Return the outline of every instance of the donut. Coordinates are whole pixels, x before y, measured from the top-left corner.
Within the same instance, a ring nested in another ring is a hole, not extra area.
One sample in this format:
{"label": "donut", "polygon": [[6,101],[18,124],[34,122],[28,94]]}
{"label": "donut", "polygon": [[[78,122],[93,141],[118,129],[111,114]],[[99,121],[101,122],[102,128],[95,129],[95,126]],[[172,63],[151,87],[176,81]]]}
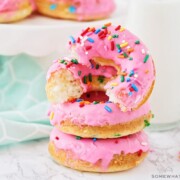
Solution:
{"label": "donut", "polygon": [[90,0],[92,1],[86,0],[35,0],[36,2],[38,11],[42,14],[45,15],[52,17],[59,18],[77,20],[81,21],[102,19],[107,17],[114,11],[115,7],[115,5],[114,0],[108,1],[110,0]]}
{"label": "donut", "polygon": [[[152,92],[155,81],[155,69],[154,65],[153,60],[148,50],[144,44],[140,39],[124,28],[119,25],[115,26],[110,23],[107,23],[102,26],[98,27],[88,27],[75,37],[70,35],[69,47],[71,51],[71,55],[77,59],[79,63],[91,68],[91,60],[97,64],[105,66],[109,66],[113,67],[117,70],[117,74],[104,86],[106,93],[109,97],[109,100],[120,105],[118,106],[124,111],[129,111],[137,109],[146,102]],[[84,92],[87,90],[82,87]]]}
{"label": "donut", "polygon": [[23,19],[31,14],[35,8],[35,5],[34,0],[1,0],[2,2],[0,4],[0,23],[8,23],[16,21]]}
{"label": "donut", "polygon": [[86,138],[101,138],[103,139],[120,137],[135,133],[140,131],[147,126],[149,126],[152,115],[149,104],[147,102],[138,109],[139,110],[127,112],[122,112],[119,107],[115,104],[108,101],[108,97],[101,91],[95,91],[86,94],[82,97],[74,102],[61,103],[57,104],[52,104],[50,108],[49,113],[50,121],[52,125],[57,127],[62,132]]}
{"label": "donut", "polygon": [[49,150],[50,154],[55,161],[60,164],[74,169],[82,171],[99,172],[111,172],[122,171],[133,168],[142,162],[148,153],[149,149],[149,145],[147,137],[145,133],[141,132],[131,135],[124,137],[113,139],[86,139],[80,138],[75,136],[62,133],[58,129],[54,128],[50,135]]}

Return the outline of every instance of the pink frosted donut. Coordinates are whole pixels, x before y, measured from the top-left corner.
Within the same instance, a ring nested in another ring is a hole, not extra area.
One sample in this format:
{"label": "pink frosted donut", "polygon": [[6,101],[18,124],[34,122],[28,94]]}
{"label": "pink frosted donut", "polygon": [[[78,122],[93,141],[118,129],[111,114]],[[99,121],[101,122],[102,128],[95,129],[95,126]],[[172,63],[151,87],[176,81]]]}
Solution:
{"label": "pink frosted donut", "polygon": [[0,5],[0,23],[12,22],[20,20],[28,16],[32,13],[35,8],[35,5],[34,0],[1,0]]}
{"label": "pink frosted donut", "polygon": [[143,42],[129,31],[119,25],[114,27],[111,23],[107,23],[101,27],[89,27],[83,30],[79,35],[75,37],[71,36],[69,44],[72,51],[73,56],[75,56],[79,63],[91,68],[91,61],[104,66],[110,66],[116,68],[117,72],[116,76],[104,86],[104,88],[111,101],[119,104],[120,108],[124,111],[130,111],[139,108],[142,104],[146,102],[152,91],[155,80],[155,70],[152,58]]}
{"label": "pink frosted donut", "polygon": [[139,164],[145,157],[149,149],[149,145],[147,137],[145,133],[143,132],[120,138],[103,140],[101,139],[82,139],[78,137],[70,135],[64,134],[57,130],[59,129],[54,128],[50,136],[49,151],[52,157],[59,163],[68,167],[82,171],[106,172],[110,172],[121,171],[132,168]]}
{"label": "pink frosted donut", "polygon": [[117,105],[108,101],[108,97],[101,92],[90,92],[81,97],[81,99],[77,99],[76,102],[71,102],[60,104],[52,104],[49,111],[49,115],[51,124],[56,127],[63,132],[66,133],[88,138],[113,138],[120,137],[135,133],[141,131],[144,127],[149,125],[149,122],[152,116],[148,102],[141,106],[138,110],[129,112],[122,112]]}
{"label": "pink frosted donut", "polygon": [[107,17],[114,11],[115,7],[115,5],[114,0],[88,0],[35,0],[37,5],[38,11],[43,14],[49,16],[57,18],[72,19],[81,21],[86,20],[92,20],[101,19]]}

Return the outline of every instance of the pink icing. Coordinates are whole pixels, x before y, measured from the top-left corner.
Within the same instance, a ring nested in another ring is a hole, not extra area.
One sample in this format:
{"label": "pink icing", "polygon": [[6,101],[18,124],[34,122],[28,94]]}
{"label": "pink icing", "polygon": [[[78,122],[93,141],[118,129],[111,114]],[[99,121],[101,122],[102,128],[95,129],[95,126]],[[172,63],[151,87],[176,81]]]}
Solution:
{"label": "pink icing", "polygon": [[[80,35],[75,38],[76,42],[69,42],[71,49],[76,52],[78,61],[86,66],[90,67],[90,63],[89,60],[95,57],[100,57],[113,60],[121,69],[121,72],[125,72],[123,73],[114,80],[109,82],[105,87],[106,90],[108,90],[108,95],[113,94],[115,98],[109,100],[117,99],[115,103],[119,103],[122,108],[126,108],[126,110],[130,110],[137,107],[140,104],[152,85],[152,84],[155,79],[155,71],[152,58],[149,53],[145,45],[140,40],[140,43],[134,43],[140,39],[127,30],[119,29],[115,26],[110,25],[104,29],[100,27],[100,28],[96,28],[90,32],[86,29]],[[118,52],[117,44],[123,46],[122,44],[128,42],[125,46],[120,48],[122,52]],[[116,87],[112,86],[112,82],[118,85]],[[124,76],[124,83],[120,80]],[[129,49],[132,49],[133,51],[128,53]],[[97,33],[96,32],[98,29],[101,31]],[[123,58],[118,57],[120,54]],[[125,56],[123,55],[124,51],[126,54]],[[129,77],[130,81],[127,82]],[[113,37],[114,34],[117,37]],[[134,90],[137,88],[137,91]],[[126,55],[129,57],[125,57]],[[131,73],[133,70],[133,74]]]}
{"label": "pink icing", "polygon": [[1,0],[0,5],[0,12],[13,11],[17,10],[18,9],[20,4],[22,4],[27,1],[28,2],[32,5],[33,9],[35,8],[35,4],[34,0]]}
{"label": "pink icing", "polygon": [[117,154],[121,154],[123,151],[125,155],[131,153],[129,154],[135,153],[141,150],[146,153],[149,149],[149,145],[148,141],[147,136],[144,132],[140,132],[132,135],[115,139],[107,139],[103,140],[98,138],[96,142],[91,139],[85,139],[77,140],[75,136],[70,135],[62,133],[58,129],[54,128],[50,136],[50,141],[54,143],[57,150],[64,150],[68,152],[69,150],[73,152],[74,153],[74,157],[75,159],[79,159],[95,164],[98,160],[102,159],[101,166],[104,170],[105,169],[109,166],[108,165],[113,158],[113,155]]}
{"label": "pink icing", "polygon": [[106,15],[106,16],[113,12],[115,8],[115,5],[114,0],[90,0],[92,1],[86,0],[50,0],[51,2],[55,4],[60,3],[67,3],[71,4],[71,6],[75,7],[75,11],[74,13],[79,16],[79,20],[84,19],[84,16],[95,16],[100,14],[102,15]]}
{"label": "pink icing", "polygon": [[[70,119],[72,122],[78,125],[100,126],[109,125],[114,125],[129,122],[133,120],[149,113],[150,111],[150,107],[148,103],[146,103],[139,108],[139,109],[135,111],[123,112],[120,110],[118,106],[113,103],[109,103],[95,104],[92,103],[84,106],[85,107],[79,107],[79,102],[75,102],[73,103],[53,104],[51,105],[50,109],[50,113],[53,112],[54,114],[52,121],[51,119],[51,124],[54,125],[60,125],[60,123],[64,120]],[[113,112],[108,112],[105,108],[105,106],[108,106],[112,111]]]}
{"label": "pink icing", "polygon": [[[82,79],[84,76],[88,76],[89,72],[90,73],[95,76],[103,75],[104,76],[108,78],[109,78],[116,75],[116,71],[113,67],[103,66],[99,66],[99,68],[98,69],[94,68],[88,68],[87,66],[80,64],[72,64],[69,66],[70,63],[69,63],[71,59],[70,59],[66,57],[64,60],[69,61],[67,66],[65,64],[58,62],[62,60],[56,60],[54,61],[52,66],[48,70],[46,79],[48,80],[51,76],[51,74],[62,69],[67,69],[73,74],[74,78],[80,80],[81,85],[83,88],[84,92],[88,92],[86,91],[90,90],[90,86],[84,84]],[[81,71],[81,75],[78,75],[78,72]]]}

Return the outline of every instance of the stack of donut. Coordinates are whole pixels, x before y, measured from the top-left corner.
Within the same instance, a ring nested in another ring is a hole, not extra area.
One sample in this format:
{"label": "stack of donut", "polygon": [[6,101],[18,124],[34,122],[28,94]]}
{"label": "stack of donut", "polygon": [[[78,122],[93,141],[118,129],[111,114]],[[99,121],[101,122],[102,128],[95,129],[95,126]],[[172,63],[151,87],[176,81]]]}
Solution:
{"label": "stack of donut", "polygon": [[107,172],[123,171],[134,167],[140,163],[146,156],[149,150],[148,138],[144,132],[142,131],[144,127],[149,126],[152,115],[149,105],[147,101],[152,91],[155,80],[155,70],[152,58],[142,41],[130,32],[119,25],[114,26],[110,22],[100,27],[88,27],[81,32],[77,37],[70,36],[69,46],[71,55],[54,61],[47,74],[46,92],[51,105],[49,112],[50,121],[54,128],[50,136],[49,151],[55,161],[65,166],[82,171]]}

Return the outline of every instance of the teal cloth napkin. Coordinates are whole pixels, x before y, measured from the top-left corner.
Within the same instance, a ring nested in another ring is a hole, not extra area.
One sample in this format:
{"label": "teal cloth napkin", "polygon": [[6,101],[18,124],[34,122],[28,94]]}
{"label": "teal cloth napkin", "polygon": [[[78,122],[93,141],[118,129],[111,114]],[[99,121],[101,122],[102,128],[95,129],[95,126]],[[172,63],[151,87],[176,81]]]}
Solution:
{"label": "teal cloth napkin", "polygon": [[41,138],[48,137],[50,132],[52,128],[47,117],[48,103],[46,99],[45,88],[45,73],[42,67],[39,63],[36,58],[23,54],[15,56],[0,56],[0,145],[3,145],[18,142]]}

